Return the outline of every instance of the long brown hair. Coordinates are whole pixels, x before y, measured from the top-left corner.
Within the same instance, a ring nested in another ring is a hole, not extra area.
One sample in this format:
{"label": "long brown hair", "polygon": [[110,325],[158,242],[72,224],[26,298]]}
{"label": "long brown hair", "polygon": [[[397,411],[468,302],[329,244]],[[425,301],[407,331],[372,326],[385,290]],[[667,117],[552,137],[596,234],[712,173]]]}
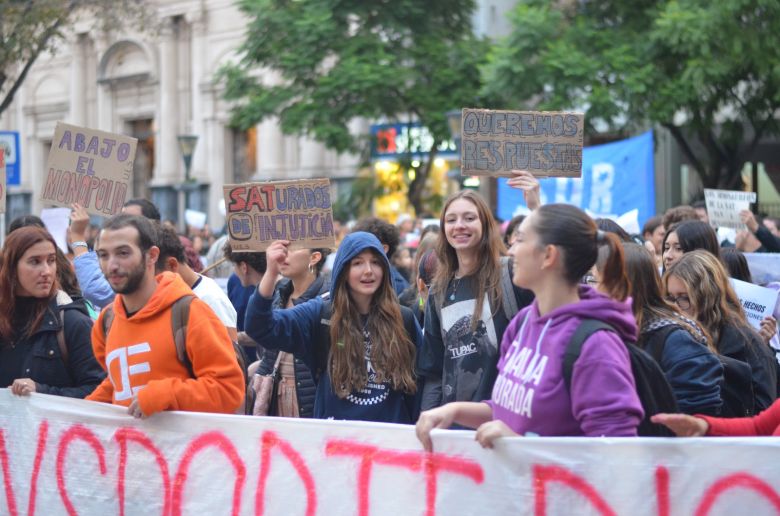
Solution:
{"label": "long brown hair", "polygon": [[716,346],[718,345],[723,329],[729,324],[741,327],[747,326],[745,314],[737,296],[730,284],[727,273],[719,259],[707,251],[701,250],[694,250],[684,255],[665,272],[663,280],[664,285],[668,290],[668,279],[672,276],[677,277],[686,287],[697,321],[710,333]]}
{"label": "long brown hair", "polygon": [[698,334],[706,338],[706,345],[711,351],[716,352],[712,341],[707,332],[697,325],[693,325],[690,320],[683,315],[676,305],[669,302],[664,298],[660,275],[655,264],[655,259],[645,247],[634,243],[625,243],[624,248],[624,259],[631,288],[632,308],[640,334],[642,333],[643,325],[650,319],[670,319],[687,331],[699,341]]}
{"label": "long brown hair", "polygon": [[553,245],[560,248],[562,252],[564,279],[573,284],[579,283],[599,258],[599,247],[606,246],[608,251],[600,280],[600,289],[615,300],[622,301],[628,297],[629,283],[626,273],[622,245],[617,235],[599,230],[595,222],[582,210],[574,206],[563,204],[550,204],[539,208],[531,215],[532,225],[542,246]]}
{"label": "long brown hair", "polygon": [[[411,393],[417,391],[414,371],[416,348],[406,331],[398,302],[390,281],[390,271],[387,259],[373,249],[368,248],[379,257],[382,269],[382,280],[372,298],[366,328],[370,335],[372,343],[370,359],[376,373],[378,383],[389,381],[393,389]],[[356,304],[351,298],[347,281],[351,264],[347,263],[339,275],[331,292],[332,310],[330,329],[331,343],[328,364],[333,389],[338,397],[344,398],[351,393],[366,388],[368,377],[365,359],[365,347],[361,317]]]}
{"label": "long brown hair", "polygon": [[[0,269],[0,314],[0,337],[6,342],[12,340],[14,333],[13,321],[16,310],[16,294],[15,290],[18,283],[18,263],[26,251],[34,245],[41,242],[50,242],[56,253],[57,246],[52,236],[44,229],[33,226],[26,226],[18,229],[10,233],[6,239],[2,255],[2,265]],[[38,301],[28,319],[29,323],[26,328],[26,336],[32,335],[39,327],[50,299],[54,297],[58,289],[57,275],[55,273],[49,297]]]}
{"label": "long brown hair", "polygon": [[459,266],[457,254],[446,238],[445,225],[445,219],[448,208],[455,200],[464,199],[472,203],[476,208],[479,219],[482,226],[482,236],[479,245],[478,255],[480,259],[480,265],[476,272],[475,291],[475,307],[472,316],[472,330],[474,330],[482,315],[484,299],[486,292],[494,315],[502,308],[501,279],[501,257],[506,251],[499,228],[494,219],[487,204],[479,194],[471,190],[462,190],[451,195],[446,201],[440,215],[440,226],[442,230],[439,234],[436,250],[440,263],[433,282],[432,291],[436,296],[437,302],[440,307],[450,281],[454,278]]}

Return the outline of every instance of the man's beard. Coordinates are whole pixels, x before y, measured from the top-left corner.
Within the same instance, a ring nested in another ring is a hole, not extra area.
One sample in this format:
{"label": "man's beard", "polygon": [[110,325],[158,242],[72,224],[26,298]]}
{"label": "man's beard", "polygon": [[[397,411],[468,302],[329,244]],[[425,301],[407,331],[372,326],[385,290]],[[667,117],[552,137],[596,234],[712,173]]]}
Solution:
{"label": "man's beard", "polygon": [[145,261],[142,259],[137,267],[134,268],[129,271],[126,284],[122,287],[118,289],[112,287],[115,293],[125,295],[134,293],[140,286],[145,276],[146,270],[145,265]]}

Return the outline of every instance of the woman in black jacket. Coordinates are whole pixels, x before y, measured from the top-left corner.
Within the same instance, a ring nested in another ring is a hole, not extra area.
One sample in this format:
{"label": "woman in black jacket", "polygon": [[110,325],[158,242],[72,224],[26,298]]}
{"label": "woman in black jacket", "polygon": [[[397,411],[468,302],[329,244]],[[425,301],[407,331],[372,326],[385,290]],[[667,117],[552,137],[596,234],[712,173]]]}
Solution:
{"label": "woman in black jacket", "polygon": [[103,379],[105,374],[94,358],[91,343],[92,322],[83,303],[76,302],[64,292],[58,289],[56,243],[46,230],[35,227],[25,227],[12,232],[7,238],[3,252],[3,264],[0,270],[0,327],[0,385],[9,386],[14,394],[25,395],[34,392],[80,398],[86,397]]}
{"label": "woman in black jacket", "polygon": [[[271,375],[276,370],[278,380],[274,386],[275,391],[268,415],[287,417],[313,417],[316,386],[312,373],[302,360],[289,353],[281,352],[277,350],[268,349],[263,351],[257,373],[259,375]],[[280,272],[284,277],[276,286],[273,303],[273,309],[283,309],[292,307],[328,292],[330,281],[321,272],[329,251],[325,249],[299,249],[289,251],[285,260],[280,266]]]}

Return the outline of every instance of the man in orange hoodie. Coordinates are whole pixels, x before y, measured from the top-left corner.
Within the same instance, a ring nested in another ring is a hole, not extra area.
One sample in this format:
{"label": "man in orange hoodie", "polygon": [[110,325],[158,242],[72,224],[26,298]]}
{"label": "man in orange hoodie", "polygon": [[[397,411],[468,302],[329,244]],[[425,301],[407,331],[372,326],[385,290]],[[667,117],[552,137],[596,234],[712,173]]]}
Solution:
{"label": "man in orange hoodie", "polygon": [[182,297],[194,293],[178,275],[166,271],[155,277],[155,264],[159,255],[155,229],[150,221],[142,217],[123,214],[112,217],[105,222],[96,243],[96,249],[101,269],[111,287],[117,294],[112,304],[114,316],[108,331],[104,334],[104,319],[108,307],[102,311],[92,330],[93,350],[98,361],[109,375],[86,399],[127,406],[129,414],[141,418],[166,410],[175,410],[232,413],[241,405],[244,394],[244,380],[226,329],[214,312],[200,299],[195,298],[191,301],[185,341],[192,372],[177,357],[171,318],[173,304]]}

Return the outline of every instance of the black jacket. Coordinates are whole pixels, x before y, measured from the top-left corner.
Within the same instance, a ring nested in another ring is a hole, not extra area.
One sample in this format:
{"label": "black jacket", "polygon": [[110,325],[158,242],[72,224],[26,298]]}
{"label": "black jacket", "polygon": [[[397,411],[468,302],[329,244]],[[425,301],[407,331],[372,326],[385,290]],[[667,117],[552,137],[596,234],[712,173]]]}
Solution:
{"label": "black jacket", "polygon": [[719,340],[716,347],[721,354],[749,364],[752,370],[752,376],[755,399],[755,412],[758,413],[766,409],[774,402],[777,392],[777,367],[773,353],[770,348],[752,328],[746,327],[738,327],[727,323],[723,326]]}
{"label": "black jacket", "polygon": [[[29,351],[19,374],[19,378],[30,378],[36,382],[36,392],[47,394],[78,398],[83,398],[92,392],[105,377],[105,373],[94,357],[91,341],[92,320],[83,299],[72,299],[61,290],[56,297],[52,299],[44,315],[39,329],[29,337],[24,337],[17,341],[15,345],[28,347]],[[68,355],[66,361],[61,353],[57,335],[61,328],[60,310],[64,310],[64,340]]]}
{"label": "black jacket", "polygon": [[[296,392],[299,410],[299,416],[303,418],[309,418],[313,417],[316,389],[316,384],[311,371],[301,358],[294,357],[294,366],[296,385]],[[297,305],[329,291],[330,282],[328,278],[320,275],[299,298],[293,300],[293,304]],[[273,309],[279,309],[285,307],[293,291],[293,286],[290,280],[284,279],[278,283],[274,294]],[[268,349],[263,352],[257,374],[264,375],[270,375],[280,351]]]}

